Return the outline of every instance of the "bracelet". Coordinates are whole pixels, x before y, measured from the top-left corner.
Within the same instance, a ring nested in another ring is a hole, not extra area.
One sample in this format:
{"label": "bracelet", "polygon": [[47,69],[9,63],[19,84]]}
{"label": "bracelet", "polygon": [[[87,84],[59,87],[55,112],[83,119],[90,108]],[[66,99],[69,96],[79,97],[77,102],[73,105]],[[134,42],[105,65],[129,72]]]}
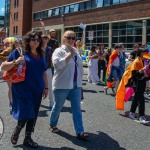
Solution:
{"label": "bracelet", "polygon": [[17,65],[16,60],[13,60],[13,64],[16,66]]}
{"label": "bracelet", "polygon": [[48,88],[43,88],[46,90],[48,90]]}

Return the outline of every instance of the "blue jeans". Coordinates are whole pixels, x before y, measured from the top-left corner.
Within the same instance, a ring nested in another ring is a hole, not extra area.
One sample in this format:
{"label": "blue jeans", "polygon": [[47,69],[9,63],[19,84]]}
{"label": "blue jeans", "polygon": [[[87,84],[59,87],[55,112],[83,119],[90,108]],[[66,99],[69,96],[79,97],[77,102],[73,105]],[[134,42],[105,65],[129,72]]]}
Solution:
{"label": "blue jeans", "polygon": [[73,89],[58,89],[54,90],[54,104],[52,108],[50,120],[50,126],[57,126],[60,113],[67,97],[69,97],[70,103],[71,101],[71,106],[73,115],[74,129],[75,127],[76,134],[78,134],[84,132],[83,124],[82,119],[82,115],[80,106],[81,98],[81,87],[77,87],[77,83],[75,82],[74,81],[74,85]]}
{"label": "blue jeans", "polygon": [[111,74],[114,80],[114,81],[118,81],[121,80],[121,72],[119,67],[112,66],[111,70]]}

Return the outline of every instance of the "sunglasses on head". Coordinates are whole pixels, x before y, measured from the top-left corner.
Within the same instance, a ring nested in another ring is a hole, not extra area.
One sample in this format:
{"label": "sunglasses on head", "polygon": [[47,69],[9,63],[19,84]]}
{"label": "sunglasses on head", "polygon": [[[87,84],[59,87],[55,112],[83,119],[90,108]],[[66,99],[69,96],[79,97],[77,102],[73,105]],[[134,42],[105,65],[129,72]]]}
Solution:
{"label": "sunglasses on head", "polygon": [[36,42],[34,41],[41,42],[41,40],[39,39],[34,38],[30,38],[30,41]]}
{"label": "sunglasses on head", "polygon": [[75,40],[75,37],[71,37],[69,36],[65,38],[68,40],[72,40],[70,39]]}

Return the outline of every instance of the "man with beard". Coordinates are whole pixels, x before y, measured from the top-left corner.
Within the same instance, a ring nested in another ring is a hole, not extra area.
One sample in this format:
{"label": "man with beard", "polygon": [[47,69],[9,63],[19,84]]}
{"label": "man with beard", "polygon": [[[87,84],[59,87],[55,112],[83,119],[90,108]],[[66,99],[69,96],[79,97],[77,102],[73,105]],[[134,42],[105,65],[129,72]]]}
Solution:
{"label": "man with beard", "polygon": [[49,36],[50,36],[48,43],[48,46],[52,48],[52,53],[53,53],[55,49],[59,47],[58,41],[56,39],[56,31],[53,29],[52,28],[49,32]]}

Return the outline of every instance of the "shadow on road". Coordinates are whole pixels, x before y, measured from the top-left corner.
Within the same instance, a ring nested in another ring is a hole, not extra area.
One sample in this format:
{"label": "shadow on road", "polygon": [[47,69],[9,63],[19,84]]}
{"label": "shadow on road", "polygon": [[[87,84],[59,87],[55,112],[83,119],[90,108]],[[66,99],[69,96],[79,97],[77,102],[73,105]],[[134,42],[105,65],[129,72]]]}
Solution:
{"label": "shadow on road", "polygon": [[[36,149],[39,150],[75,150],[75,149],[67,147],[55,148],[48,147],[44,146],[40,146],[39,144],[39,148]],[[22,148],[22,150],[33,150],[33,148],[29,148],[25,146],[22,144],[23,145],[19,144],[21,145],[14,146],[14,148]]]}
{"label": "shadow on road", "polygon": [[89,90],[83,89],[83,92],[88,92],[93,93],[97,93],[97,91],[93,90]]}
{"label": "shadow on road", "polygon": [[113,139],[105,133],[98,131],[96,132],[99,134],[89,133],[89,139],[85,141],[80,140],[73,136],[63,131],[59,131],[61,132],[57,134],[65,138],[70,141],[74,144],[84,148],[86,148],[86,150],[127,150],[123,148],[122,148],[117,141]]}
{"label": "shadow on road", "polygon": [[[49,116],[49,114],[50,108],[47,106],[41,105],[41,107],[48,109],[46,110],[40,110],[38,116],[39,117],[45,117]],[[67,112],[72,113],[72,111],[71,107],[62,106],[64,107],[62,108],[61,112]],[[81,112],[87,112],[85,110],[81,110]]]}
{"label": "shadow on road", "polygon": [[[61,112],[67,112],[72,113],[72,111],[71,107],[62,106],[64,107],[62,108]],[[81,112],[87,112],[85,110],[81,110]]]}

